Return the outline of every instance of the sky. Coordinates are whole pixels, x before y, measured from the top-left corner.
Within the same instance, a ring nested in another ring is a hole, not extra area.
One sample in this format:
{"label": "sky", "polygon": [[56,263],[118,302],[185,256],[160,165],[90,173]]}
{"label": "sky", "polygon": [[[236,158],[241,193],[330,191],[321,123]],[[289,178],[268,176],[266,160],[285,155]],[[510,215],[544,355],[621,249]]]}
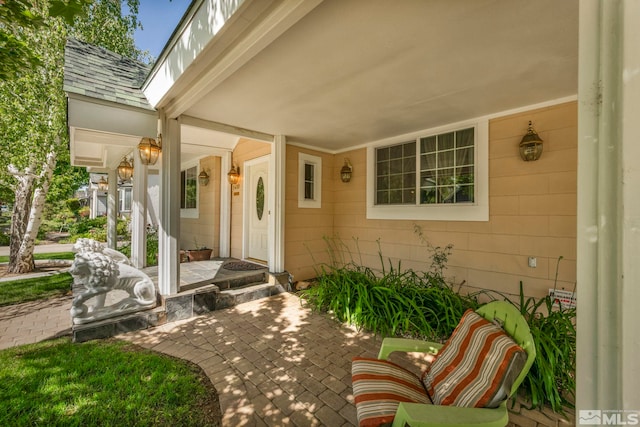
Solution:
{"label": "sky", "polygon": [[142,22],[143,30],[137,30],[134,34],[134,39],[137,47],[142,50],[147,50],[157,59],[176,26],[192,0],[140,0],[138,19]]}

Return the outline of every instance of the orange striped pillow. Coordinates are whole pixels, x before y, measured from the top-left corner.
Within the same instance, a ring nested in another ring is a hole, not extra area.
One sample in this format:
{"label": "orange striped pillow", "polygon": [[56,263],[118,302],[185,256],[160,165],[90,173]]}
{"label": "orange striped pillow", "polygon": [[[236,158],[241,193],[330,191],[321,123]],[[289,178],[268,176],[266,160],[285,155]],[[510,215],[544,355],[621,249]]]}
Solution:
{"label": "orange striped pillow", "polygon": [[525,351],[512,340],[502,329],[471,310],[467,310],[449,339],[445,344],[430,367],[423,373],[422,380],[429,395],[434,404],[467,407],[496,407],[509,396],[513,382],[522,370],[527,358]]}
{"label": "orange striped pillow", "polygon": [[360,357],[354,357],[352,364],[352,386],[359,427],[375,427],[392,423],[400,402],[407,402],[429,404],[429,399],[419,377],[400,366],[390,361]]}

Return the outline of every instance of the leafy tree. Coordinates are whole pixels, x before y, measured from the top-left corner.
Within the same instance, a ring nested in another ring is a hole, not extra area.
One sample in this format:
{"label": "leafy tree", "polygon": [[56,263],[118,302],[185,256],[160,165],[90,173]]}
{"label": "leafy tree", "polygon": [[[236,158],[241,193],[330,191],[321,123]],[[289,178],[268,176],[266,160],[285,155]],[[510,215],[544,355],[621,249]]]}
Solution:
{"label": "leafy tree", "polygon": [[36,67],[42,65],[42,58],[33,48],[31,43],[24,39],[23,34],[20,30],[28,28],[33,29],[41,28],[46,25],[46,16],[63,18],[68,24],[72,24],[76,16],[82,13],[84,9],[92,0],[51,0],[45,10],[34,7],[37,2],[26,0],[0,0],[0,81],[15,77]]}
{"label": "leafy tree", "polygon": [[[136,17],[138,0],[126,0],[132,15],[122,17],[120,0],[17,0],[8,7],[0,0],[0,30],[24,44],[19,52],[27,55],[23,62],[15,61],[2,65],[2,75],[11,77],[0,81],[0,145],[4,151],[0,157],[0,186],[11,188],[15,197],[12,216],[9,271],[23,273],[33,270],[33,249],[40,224],[44,205],[54,178],[54,171],[65,172],[72,170],[68,162],[68,138],[66,122],[66,99],[63,89],[64,47],[68,34],[91,43],[105,44],[107,49],[120,48],[120,53],[135,58],[141,54],[133,44],[133,32],[139,24]],[[72,173],[56,175],[57,186],[50,196],[69,198],[70,189],[77,183]]]}

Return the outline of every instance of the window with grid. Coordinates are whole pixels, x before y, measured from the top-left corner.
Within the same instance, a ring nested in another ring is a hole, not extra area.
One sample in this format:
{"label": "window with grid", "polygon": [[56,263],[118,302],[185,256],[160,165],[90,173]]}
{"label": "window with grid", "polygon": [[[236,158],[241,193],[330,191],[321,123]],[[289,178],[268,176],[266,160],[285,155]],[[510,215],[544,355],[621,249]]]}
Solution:
{"label": "window with grid", "polygon": [[474,158],[474,128],[461,130],[433,136],[425,137],[420,139],[420,204],[461,203],[474,203]]}
{"label": "window with grid", "polygon": [[475,179],[475,142],[474,127],[455,131],[416,139],[418,140],[377,148],[375,154],[376,180],[375,205],[427,205],[473,203],[475,199],[474,183]]}
{"label": "window with grid", "polygon": [[298,195],[298,208],[321,208],[321,191],[322,175],[322,158],[320,157],[300,152],[298,155],[299,168],[298,175],[298,184],[299,188]]}
{"label": "window with grid", "polygon": [[193,209],[197,208],[197,167],[194,166],[185,170],[181,171],[181,209]]}
{"label": "window with grid", "polygon": [[395,204],[415,204],[416,200],[416,142],[412,141],[387,147],[378,148],[376,151],[376,204],[382,205]]}
{"label": "window with grid", "polygon": [[461,122],[444,125],[437,128],[421,130],[405,136],[393,137],[370,144],[367,148],[367,160],[366,215],[368,219],[456,221],[489,221],[489,122],[487,118],[477,118]]}

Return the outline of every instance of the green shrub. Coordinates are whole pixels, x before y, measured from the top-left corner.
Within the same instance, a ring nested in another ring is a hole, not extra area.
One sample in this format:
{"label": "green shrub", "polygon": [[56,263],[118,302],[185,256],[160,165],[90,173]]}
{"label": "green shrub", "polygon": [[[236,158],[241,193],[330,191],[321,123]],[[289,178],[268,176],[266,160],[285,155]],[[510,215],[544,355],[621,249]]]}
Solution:
{"label": "green shrub", "polygon": [[10,242],[10,236],[5,233],[0,231],[0,246],[9,246]]}
{"label": "green shrub", "polygon": [[332,312],[339,321],[348,323],[381,335],[398,335],[420,337],[425,339],[443,341],[450,335],[466,309],[478,307],[477,301],[473,297],[459,295],[442,277],[442,262],[437,263],[437,271],[418,273],[412,270],[402,270],[400,264],[396,267],[390,263],[387,268],[380,251],[381,271],[377,272],[367,267],[363,267],[351,261],[345,262],[343,257],[345,245],[338,241],[326,239],[332,263],[320,265],[318,272],[317,284],[301,293],[301,298],[315,310]]}
{"label": "green shrub", "polygon": [[66,206],[74,215],[78,215],[79,210],[82,206],[81,202],[76,198],[70,198],[72,199],[67,199],[65,202]]}
{"label": "green shrub", "polygon": [[[158,236],[154,229],[151,231],[147,230],[146,241],[146,266],[154,266],[158,264],[158,260],[157,256],[159,251]],[[132,257],[131,256],[131,244],[127,244],[122,247],[118,250],[128,258]]]}
{"label": "green shrub", "polygon": [[572,407],[575,398],[576,340],[576,308],[554,307],[554,302],[549,295],[537,301],[532,297],[525,299],[523,291],[523,285],[520,281],[520,297],[519,304],[515,304],[527,320],[535,343],[537,355],[529,373],[520,388],[530,400],[533,408],[548,404],[555,412],[562,412],[564,406]]}

